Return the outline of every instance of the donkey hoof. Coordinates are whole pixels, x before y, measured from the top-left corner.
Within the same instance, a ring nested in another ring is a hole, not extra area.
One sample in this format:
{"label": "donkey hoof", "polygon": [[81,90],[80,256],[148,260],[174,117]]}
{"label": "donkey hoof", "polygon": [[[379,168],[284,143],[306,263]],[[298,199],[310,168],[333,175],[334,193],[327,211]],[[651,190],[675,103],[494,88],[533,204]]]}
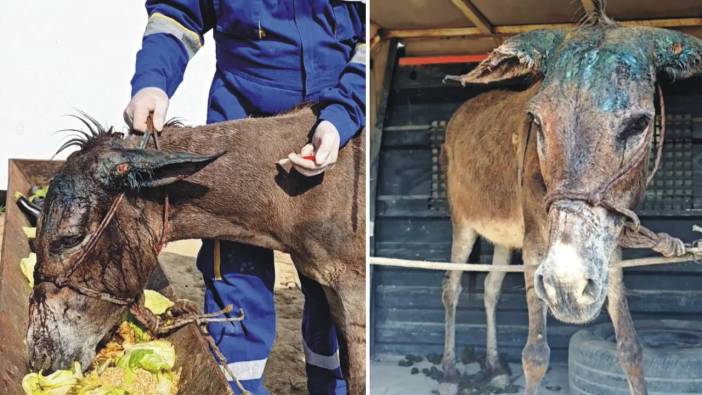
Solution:
{"label": "donkey hoof", "polygon": [[490,380],[489,385],[497,389],[503,390],[507,388],[511,385],[511,382],[509,374],[503,371],[503,372],[497,374],[493,376]]}
{"label": "donkey hoof", "polygon": [[510,376],[510,370],[508,370],[502,360],[499,357],[494,359],[488,359],[486,362],[485,367],[487,374],[491,381],[491,385],[498,388],[503,389],[510,384],[509,380]]}
{"label": "donkey hoof", "polygon": [[443,381],[439,383],[438,390],[439,395],[458,395],[458,391],[459,387],[457,382],[453,382]]}

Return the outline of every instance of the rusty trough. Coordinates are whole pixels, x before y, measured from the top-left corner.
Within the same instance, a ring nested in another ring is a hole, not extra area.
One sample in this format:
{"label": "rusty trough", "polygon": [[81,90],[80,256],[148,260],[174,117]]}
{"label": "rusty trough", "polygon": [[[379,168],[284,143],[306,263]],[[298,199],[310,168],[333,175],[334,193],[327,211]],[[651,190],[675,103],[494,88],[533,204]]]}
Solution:
{"label": "rusty trough", "polygon": [[[13,198],[16,192],[27,193],[32,184],[45,185],[64,163],[60,161],[10,160],[4,232],[0,257],[0,394],[7,395],[23,394],[20,381],[27,372],[27,354],[25,338],[28,321],[28,308],[30,289],[19,268],[20,259],[27,256],[31,250],[22,230],[22,226],[30,226],[24,215],[15,204]],[[178,395],[210,394],[224,394],[231,393],[230,387],[209,350],[207,342],[195,324],[190,324],[174,332],[166,338],[174,345],[176,352],[176,369],[182,369]],[[149,282],[148,288],[154,289],[172,298],[177,297],[162,270],[158,266]]]}

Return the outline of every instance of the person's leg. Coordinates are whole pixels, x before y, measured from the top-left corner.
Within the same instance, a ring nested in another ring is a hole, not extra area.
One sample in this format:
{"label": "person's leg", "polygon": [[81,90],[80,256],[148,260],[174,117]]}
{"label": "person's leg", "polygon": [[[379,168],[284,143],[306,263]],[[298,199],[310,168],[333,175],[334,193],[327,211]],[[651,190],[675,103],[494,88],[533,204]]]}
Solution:
{"label": "person's leg", "polygon": [[[275,278],[272,250],[227,241],[203,240],[203,245],[197,257],[197,265],[205,280],[205,312],[211,312],[220,310],[231,304],[233,308],[231,316],[239,316],[241,308],[245,316],[242,322],[208,323],[208,330],[228,363],[228,368],[246,389],[256,395],[268,393],[263,384],[263,374],[266,362],[274,341],[276,321],[273,290]],[[233,380],[229,382],[236,394],[241,393]],[[222,367],[226,377],[227,371]]]}
{"label": "person's leg", "polygon": [[346,383],[341,372],[338,343],[335,325],[330,313],[329,308],[324,291],[319,284],[303,275],[300,275],[301,287],[305,297],[302,322],[303,346],[306,362],[306,369],[309,395],[346,395]]}

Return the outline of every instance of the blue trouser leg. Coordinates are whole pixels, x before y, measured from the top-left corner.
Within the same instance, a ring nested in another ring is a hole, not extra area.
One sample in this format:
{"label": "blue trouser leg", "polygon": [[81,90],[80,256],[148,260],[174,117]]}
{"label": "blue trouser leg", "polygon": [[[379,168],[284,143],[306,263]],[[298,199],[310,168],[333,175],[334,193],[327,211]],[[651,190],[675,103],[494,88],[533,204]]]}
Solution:
{"label": "blue trouser leg", "polygon": [[339,348],[335,325],[330,313],[328,304],[322,287],[314,281],[300,274],[302,289],[305,296],[302,325],[304,348],[306,359],[306,370],[308,382],[308,390],[310,395],[346,395],[346,384],[341,371],[339,360]]}
{"label": "blue trouser leg", "polygon": [[[203,240],[203,245],[197,257],[197,265],[205,280],[205,312],[219,311],[231,303],[234,309],[231,315],[239,315],[239,309],[243,310],[245,317],[242,322],[212,323],[208,324],[208,330],[228,363],[228,367],[246,389],[256,395],[268,393],[263,384],[263,371],[275,338],[276,329],[276,320],[273,289],[275,278],[273,251],[236,242],[220,241],[221,266],[220,266],[221,278],[217,278],[214,267],[214,240]],[[239,395],[239,390],[233,381],[229,381],[235,393]]]}

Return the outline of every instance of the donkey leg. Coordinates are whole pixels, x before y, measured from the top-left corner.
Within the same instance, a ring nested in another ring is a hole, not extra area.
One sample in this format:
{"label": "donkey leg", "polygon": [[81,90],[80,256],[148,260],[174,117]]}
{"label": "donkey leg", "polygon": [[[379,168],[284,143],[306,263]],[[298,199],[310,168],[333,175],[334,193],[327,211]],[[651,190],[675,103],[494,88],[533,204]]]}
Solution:
{"label": "donkey leg", "polygon": [[[446,385],[441,385],[439,390],[442,395],[453,395],[457,392],[458,388],[456,383],[458,379],[458,373],[456,369],[455,350],[455,319],[456,307],[462,288],[460,284],[462,273],[461,271],[448,271],[445,275],[443,283],[443,287],[442,298],[445,309],[445,337],[444,352],[442,360],[442,365],[444,376],[443,380]],[[452,244],[451,261],[457,263],[467,262],[478,234],[471,228],[467,226],[454,223]]]}
{"label": "donkey leg", "polygon": [[[489,372],[494,377],[492,381],[493,385],[497,387],[506,387],[509,383],[509,377],[501,363],[499,357],[497,344],[496,321],[496,307],[501,295],[501,288],[506,272],[489,272],[485,280],[485,288],[484,302],[486,313],[487,332],[486,353],[486,365]],[[492,263],[494,265],[510,265],[511,253],[510,249],[499,245],[495,245]]]}
{"label": "donkey leg", "polygon": [[533,265],[526,268],[525,275],[525,283],[529,320],[529,327],[527,343],[522,352],[522,362],[526,385],[525,394],[530,395],[536,394],[540,383],[548,367],[550,355],[550,349],[547,343],[547,307],[543,301],[538,298],[534,288],[534,272],[538,266]]}
{"label": "donkey leg", "polygon": [[347,394],[352,395],[365,395],[366,330],[365,317],[365,288],[362,279],[356,282],[345,279],[344,285],[324,288],[329,305],[331,314],[336,324],[340,355],[341,368],[347,383]]}
{"label": "donkey leg", "polygon": [[615,331],[619,361],[621,366],[626,373],[631,395],[645,395],[647,392],[642,363],[643,359],[642,349],[638,340],[625,295],[625,287],[623,283],[623,273],[621,268],[611,268],[609,274],[610,279],[608,293],[608,311]]}

